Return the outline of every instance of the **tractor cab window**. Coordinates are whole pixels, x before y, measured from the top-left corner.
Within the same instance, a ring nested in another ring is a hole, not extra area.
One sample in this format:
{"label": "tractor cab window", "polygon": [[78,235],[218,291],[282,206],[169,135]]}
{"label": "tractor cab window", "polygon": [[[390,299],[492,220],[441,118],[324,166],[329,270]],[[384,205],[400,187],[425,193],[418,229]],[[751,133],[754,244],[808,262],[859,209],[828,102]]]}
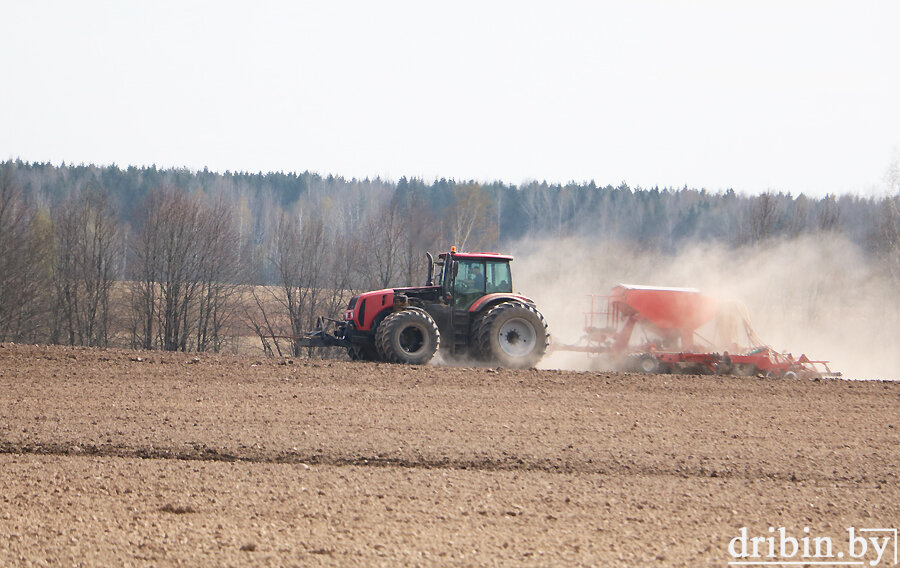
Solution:
{"label": "tractor cab window", "polygon": [[511,293],[512,289],[509,265],[507,261],[487,261],[471,259],[460,259],[458,263],[453,285],[454,307],[458,309],[467,309],[478,299],[486,294],[497,293]]}
{"label": "tractor cab window", "polygon": [[486,262],[486,293],[512,293],[510,267],[508,262]]}

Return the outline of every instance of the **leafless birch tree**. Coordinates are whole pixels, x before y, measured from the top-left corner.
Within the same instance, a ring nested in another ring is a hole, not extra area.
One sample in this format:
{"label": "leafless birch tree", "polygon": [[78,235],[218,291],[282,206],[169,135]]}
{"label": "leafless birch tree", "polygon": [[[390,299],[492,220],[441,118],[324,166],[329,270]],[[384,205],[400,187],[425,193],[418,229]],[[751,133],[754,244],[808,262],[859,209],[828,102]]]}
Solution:
{"label": "leafless birch tree", "polygon": [[73,345],[107,346],[109,342],[110,296],[117,276],[115,263],[120,247],[116,214],[110,207],[106,194],[100,190],[89,190],[81,196],[67,200],[59,207],[54,216],[53,282],[56,295],[51,342]]}

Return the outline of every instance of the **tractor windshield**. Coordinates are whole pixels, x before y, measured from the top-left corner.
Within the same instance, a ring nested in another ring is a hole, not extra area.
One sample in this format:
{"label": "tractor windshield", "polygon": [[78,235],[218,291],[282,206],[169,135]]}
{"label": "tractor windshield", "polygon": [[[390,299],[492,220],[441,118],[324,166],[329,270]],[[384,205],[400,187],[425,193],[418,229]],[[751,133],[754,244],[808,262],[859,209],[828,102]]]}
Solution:
{"label": "tractor windshield", "polygon": [[474,259],[459,259],[458,267],[454,281],[454,306],[459,309],[466,309],[479,298],[486,294],[497,293],[512,293],[510,268],[508,261],[498,261]]}

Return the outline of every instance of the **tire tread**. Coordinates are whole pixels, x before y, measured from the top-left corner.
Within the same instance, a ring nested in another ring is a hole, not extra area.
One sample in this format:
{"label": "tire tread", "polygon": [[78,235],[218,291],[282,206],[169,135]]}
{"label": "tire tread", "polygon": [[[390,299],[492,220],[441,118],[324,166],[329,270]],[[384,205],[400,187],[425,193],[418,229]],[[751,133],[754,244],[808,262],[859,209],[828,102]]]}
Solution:
{"label": "tire tread", "polygon": [[394,351],[391,341],[397,326],[403,323],[404,318],[410,314],[413,313],[424,317],[433,330],[435,335],[435,346],[434,353],[438,351],[440,344],[440,332],[436,323],[432,317],[424,310],[412,308],[407,308],[387,315],[381,322],[375,332],[375,346],[378,354],[385,361],[390,363],[409,364]]}
{"label": "tire tread", "polygon": [[482,315],[473,327],[471,346],[472,353],[475,357],[484,361],[492,362],[497,360],[496,354],[492,353],[491,342],[491,331],[497,319],[507,310],[524,308],[536,316],[543,328],[544,334],[544,344],[540,350],[538,360],[546,353],[550,340],[550,333],[545,319],[541,313],[532,305],[520,302],[508,301],[495,305]]}

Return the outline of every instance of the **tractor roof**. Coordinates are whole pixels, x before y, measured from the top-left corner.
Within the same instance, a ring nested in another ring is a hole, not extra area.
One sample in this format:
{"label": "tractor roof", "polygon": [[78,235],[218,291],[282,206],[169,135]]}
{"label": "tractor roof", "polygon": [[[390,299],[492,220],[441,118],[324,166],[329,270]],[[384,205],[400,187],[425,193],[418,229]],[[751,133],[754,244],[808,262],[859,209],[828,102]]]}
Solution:
{"label": "tractor roof", "polygon": [[[498,253],[484,252],[456,252],[452,254],[453,258],[464,259],[502,260],[513,261],[513,256]],[[446,257],[449,253],[441,253],[439,257]]]}

